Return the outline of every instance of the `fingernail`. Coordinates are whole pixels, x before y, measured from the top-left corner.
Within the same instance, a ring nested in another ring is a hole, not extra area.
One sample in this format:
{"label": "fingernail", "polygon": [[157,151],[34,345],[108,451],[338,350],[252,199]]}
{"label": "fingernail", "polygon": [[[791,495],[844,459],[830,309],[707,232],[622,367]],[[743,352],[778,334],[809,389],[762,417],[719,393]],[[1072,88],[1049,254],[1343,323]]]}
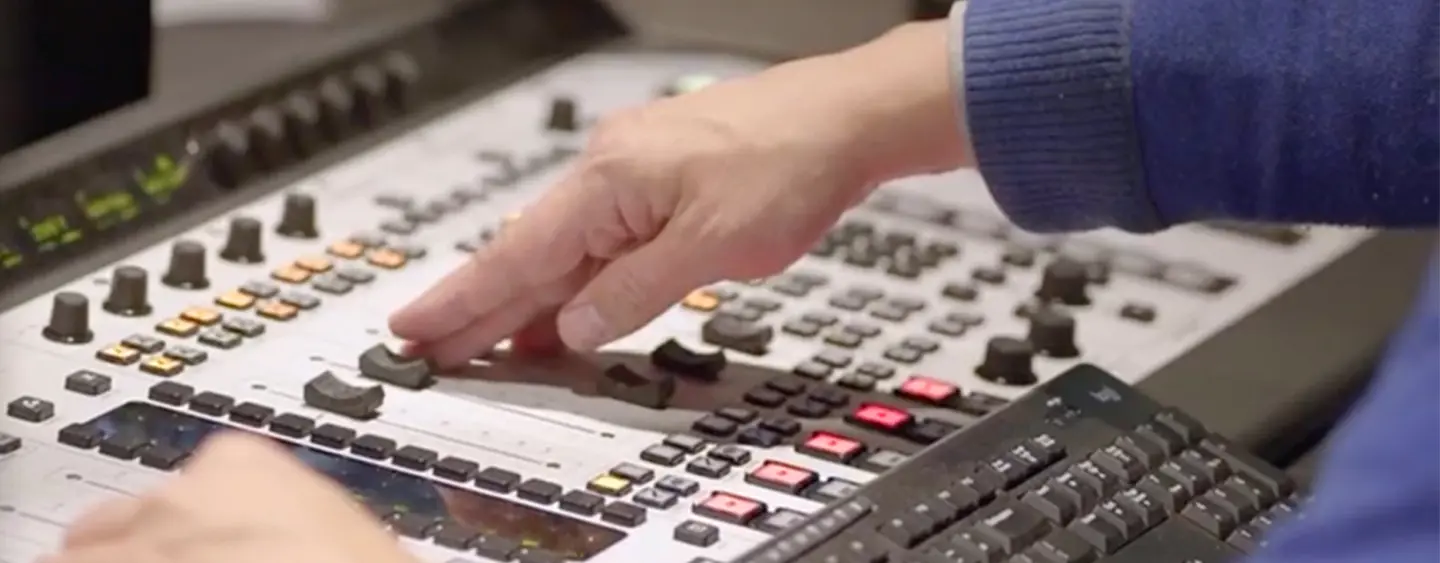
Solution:
{"label": "fingernail", "polygon": [[558,317],[557,322],[559,335],[568,347],[581,351],[587,351],[596,348],[605,343],[608,339],[610,328],[595,307],[590,304],[566,308]]}

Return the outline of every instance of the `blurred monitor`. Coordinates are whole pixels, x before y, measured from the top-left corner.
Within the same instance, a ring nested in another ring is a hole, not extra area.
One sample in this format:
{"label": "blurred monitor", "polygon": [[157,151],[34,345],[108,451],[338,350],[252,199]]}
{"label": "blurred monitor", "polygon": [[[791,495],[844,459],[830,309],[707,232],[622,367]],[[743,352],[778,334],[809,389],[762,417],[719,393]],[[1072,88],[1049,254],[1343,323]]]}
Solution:
{"label": "blurred monitor", "polygon": [[0,154],[5,154],[148,96],[151,80],[153,30],[150,0],[0,0]]}

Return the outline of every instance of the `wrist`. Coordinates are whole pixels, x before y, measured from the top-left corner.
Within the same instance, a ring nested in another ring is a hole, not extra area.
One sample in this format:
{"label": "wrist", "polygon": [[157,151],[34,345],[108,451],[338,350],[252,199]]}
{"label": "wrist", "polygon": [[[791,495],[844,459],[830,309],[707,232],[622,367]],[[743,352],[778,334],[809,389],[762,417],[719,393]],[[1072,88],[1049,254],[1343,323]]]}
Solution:
{"label": "wrist", "polygon": [[[944,20],[903,25],[868,43],[831,56],[827,63],[846,76],[846,87],[839,90],[854,110],[848,152],[858,162],[870,182],[879,183],[902,177],[942,172],[974,164],[973,152],[963,119],[963,86],[957,70],[960,56],[952,56],[952,27]],[[956,49],[960,38],[954,38]]]}

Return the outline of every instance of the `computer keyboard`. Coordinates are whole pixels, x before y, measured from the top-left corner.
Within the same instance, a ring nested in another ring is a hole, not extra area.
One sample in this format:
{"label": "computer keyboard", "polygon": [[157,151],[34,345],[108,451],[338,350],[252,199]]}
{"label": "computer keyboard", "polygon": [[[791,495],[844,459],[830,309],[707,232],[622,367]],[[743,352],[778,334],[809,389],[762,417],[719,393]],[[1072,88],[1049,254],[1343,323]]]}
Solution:
{"label": "computer keyboard", "polygon": [[736,560],[747,563],[1216,563],[1232,562],[1262,547],[1267,530],[1300,512],[1305,496],[1282,471],[1239,449],[1182,411],[1160,405],[1099,368],[1083,364],[1050,381],[1022,399],[935,444],[893,470]]}

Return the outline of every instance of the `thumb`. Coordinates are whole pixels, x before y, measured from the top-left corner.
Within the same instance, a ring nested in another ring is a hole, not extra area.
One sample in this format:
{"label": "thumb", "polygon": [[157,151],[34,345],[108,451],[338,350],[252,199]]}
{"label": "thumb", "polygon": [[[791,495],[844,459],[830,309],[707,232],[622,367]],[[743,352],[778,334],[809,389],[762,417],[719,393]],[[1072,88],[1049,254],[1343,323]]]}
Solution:
{"label": "thumb", "polygon": [[716,280],[716,266],[695,243],[672,228],[662,232],[660,236],[613,261],[602,269],[570,302],[560,313],[557,319],[559,335],[567,347],[578,351],[589,351],[631,333],[661,314],[695,288]]}

